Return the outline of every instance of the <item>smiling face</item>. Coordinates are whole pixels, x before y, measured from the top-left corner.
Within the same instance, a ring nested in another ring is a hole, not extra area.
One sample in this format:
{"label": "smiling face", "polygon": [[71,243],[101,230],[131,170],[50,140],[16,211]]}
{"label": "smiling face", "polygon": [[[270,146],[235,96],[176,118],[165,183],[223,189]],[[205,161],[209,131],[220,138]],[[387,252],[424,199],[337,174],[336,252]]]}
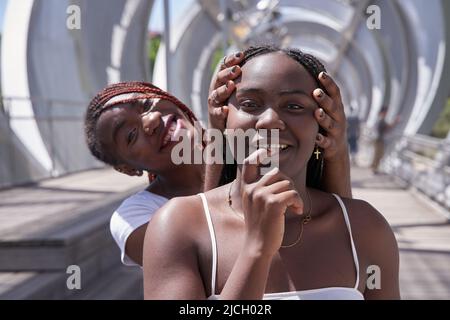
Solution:
{"label": "smiling face", "polygon": [[162,173],[174,165],[171,159],[171,150],[177,143],[182,129],[187,130],[189,137],[193,137],[194,127],[187,117],[176,105],[169,101],[155,98],[123,105],[118,105],[102,113],[98,120],[96,128],[99,141],[101,146],[105,150],[121,164],[115,168],[120,166],[132,169],[147,170],[156,173]]}
{"label": "smiling face", "polygon": [[315,144],[315,140],[319,127],[314,117],[314,110],[319,107],[312,96],[312,92],[318,86],[315,80],[302,65],[282,52],[275,52],[258,56],[248,61],[242,68],[242,77],[237,82],[237,89],[230,99],[229,103],[230,109],[227,122],[227,129],[279,129],[279,142],[282,148],[279,153],[280,168],[285,174],[294,179],[301,173],[306,174],[306,165],[312,154]]}

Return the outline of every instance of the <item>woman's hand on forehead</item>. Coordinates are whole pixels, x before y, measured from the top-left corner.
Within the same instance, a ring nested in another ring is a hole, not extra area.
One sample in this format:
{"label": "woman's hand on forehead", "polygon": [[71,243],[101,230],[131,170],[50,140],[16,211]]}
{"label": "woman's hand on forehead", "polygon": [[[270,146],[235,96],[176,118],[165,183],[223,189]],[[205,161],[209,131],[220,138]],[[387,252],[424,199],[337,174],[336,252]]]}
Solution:
{"label": "woman's hand on forehead", "polygon": [[241,75],[241,70],[238,65],[243,59],[245,55],[241,52],[237,52],[224,57],[219,65],[219,70],[212,79],[210,87],[210,93],[208,99],[208,108],[209,126],[223,131],[225,128],[226,121],[228,114],[228,107],[226,104],[229,98],[236,87],[234,80]]}

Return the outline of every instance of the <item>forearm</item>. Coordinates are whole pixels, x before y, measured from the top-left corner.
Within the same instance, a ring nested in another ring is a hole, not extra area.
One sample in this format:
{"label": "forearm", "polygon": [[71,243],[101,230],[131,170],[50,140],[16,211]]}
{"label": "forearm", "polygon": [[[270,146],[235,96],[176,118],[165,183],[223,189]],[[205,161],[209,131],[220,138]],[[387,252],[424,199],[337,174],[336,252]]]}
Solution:
{"label": "forearm", "polygon": [[248,250],[243,250],[239,256],[225,285],[220,295],[220,299],[227,300],[259,300],[263,298],[272,259],[272,257],[262,255],[258,253],[253,253]]}
{"label": "forearm", "polygon": [[[206,154],[205,179],[204,188],[205,192],[209,190],[213,189],[219,186],[219,184],[223,167],[222,160],[223,160],[221,154],[219,159],[216,155],[215,159],[212,154],[212,149],[216,153],[224,147],[223,142],[221,141],[217,141],[212,137],[208,135],[206,139],[207,146],[204,151]],[[208,130],[213,129],[218,130],[210,127]]]}
{"label": "forearm", "polygon": [[344,152],[341,156],[337,156],[332,160],[325,160],[324,164],[322,180],[322,185],[324,190],[328,192],[337,194],[342,197],[348,198],[352,198],[351,182],[350,171],[350,161],[348,152]]}

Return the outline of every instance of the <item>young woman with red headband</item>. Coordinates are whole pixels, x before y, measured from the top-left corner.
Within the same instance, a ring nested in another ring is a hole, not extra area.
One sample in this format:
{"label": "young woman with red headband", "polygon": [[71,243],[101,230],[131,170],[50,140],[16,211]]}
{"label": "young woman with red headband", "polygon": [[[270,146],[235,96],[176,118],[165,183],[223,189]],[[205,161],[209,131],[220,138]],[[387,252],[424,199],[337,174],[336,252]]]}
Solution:
{"label": "young woman with red headband", "polygon": [[[112,166],[119,172],[132,176],[140,176],[145,171],[156,176],[153,182],[144,190],[126,199],[112,216],[110,225],[113,236],[121,250],[122,262],[127,265],[142,265],[142,250],[146,227],[154,212],[173,197],[197,194],[205,189],[211,189],[218,184],[222,166],[218,165],[208,166],[206,177],[204,165],[187,164],[175,165],[171,160],[171,151],[177,142],[181,129],[186,130],[192,138],[194,134],[196,117],[188,107],[172,95],[148,83],[136,82],[126,82],[108,86],[95,96],[88,107],[85,123],[85,131],[88,145],[91,152],[96,158]],[[345,118],[341,101],[336,101],[326,96],[313,96],[324,108],[315,114],[318,123],[325,128],[327,135],[318,135],[317,144],[322,147],[325,157],[324,175],[330,192],[334,192],[344,196],[351,197],[348,154],[345,135]],[[243,52],[225,57],[216,76],[212,79],[208,101],[209,119],[209,127],[224,130],[228,111],[226,102],[235,88],[233,80],[242,73],[238,64],[243,60]],[[331,81],[324,82],[325,89],[331,88]],[[328,130],[330,124],[334,124],[333,130]]]}

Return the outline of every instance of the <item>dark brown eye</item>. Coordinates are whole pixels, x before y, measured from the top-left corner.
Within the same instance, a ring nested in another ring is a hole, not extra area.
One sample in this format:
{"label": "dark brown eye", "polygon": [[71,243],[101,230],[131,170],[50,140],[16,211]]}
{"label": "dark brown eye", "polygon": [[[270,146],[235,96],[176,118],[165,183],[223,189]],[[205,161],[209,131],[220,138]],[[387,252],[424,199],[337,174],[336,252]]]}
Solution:
{"label": "dark brown eye", "polygon": [[300,105],[296,104],[290,104],[286,107],[290,110],[300,110],[304,109],[304,107]]}
{"label": "dark brown eye", "polygon": [[136,135],[137,130],[138,129],[134,128],[128,133],[127,140],[127,145],[129,145],[134,139]]}
{"label": "dark brown eye", "polygon": [[248,101],[248,100],[241,103],[240,102],[240,107],[245,110],[249,110],[249,111],[258,109],[259,107],[260,106],[256,103],[252,101]]}
{"label": "dark brown eye", "polygon": [[154,105],[154,103],[153,99],[146,99],[144,103],[143,104],[143,112],[147,112],[151,111],[151,110]]}

